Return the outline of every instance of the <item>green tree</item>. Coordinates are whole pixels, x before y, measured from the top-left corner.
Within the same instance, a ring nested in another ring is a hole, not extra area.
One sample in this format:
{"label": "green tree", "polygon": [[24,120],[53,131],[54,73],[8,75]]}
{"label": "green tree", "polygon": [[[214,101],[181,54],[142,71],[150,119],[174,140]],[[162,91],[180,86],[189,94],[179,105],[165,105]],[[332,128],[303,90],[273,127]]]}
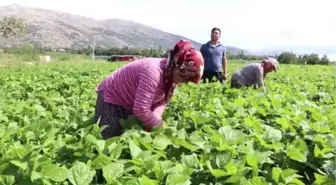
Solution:
{"label": "green tree", "polygon": [[240,59],[244,59],[245,57],[244,51],[242,50],[238,52],[237,57]]}
{"label": "green tree", "polygon": [[320,64],[324,65],[328,65],[330,62],[329,57],[328,59],[327,55],[323,55],[323,56],[320,61]]}
{"label": "green tree", "polygon": [[299,59],[301,65],[302,64],[307,64],[307,63],[309,56],[310,55],[304,54],[306,55],[301,55]]}
{"label": "green tree", "polygon": [[293,64],[297,63],[298,58],[297,60],[296,54],[289,52],[285,52],[281,53],[278,57],[278,62],[284,64]]}
{"label": "green tree", "polygon": [[227,59],[232,60],[233,58],[232,52],[230,51],[226,51],[226,53]]}
{"label": "green tree", "polygon": [[310,54],[310,55],[306,57],[307,64],[310,65],[314,65],[319,64],[320,60],[318,55],[316,54]]}

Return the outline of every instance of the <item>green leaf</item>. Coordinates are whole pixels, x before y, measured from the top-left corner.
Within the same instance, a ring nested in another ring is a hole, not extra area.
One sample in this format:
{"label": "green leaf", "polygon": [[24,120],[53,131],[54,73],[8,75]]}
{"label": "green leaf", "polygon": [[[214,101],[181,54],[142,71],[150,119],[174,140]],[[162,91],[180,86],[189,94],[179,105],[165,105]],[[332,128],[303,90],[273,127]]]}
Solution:
{"label": "green leaf", "polygon": [[108,182],[108,185],[124,185],[122,183],[117,180],[113,178],[110,178]]}
{"label": "green leaf", "polygon": [[157,182],[153,180],[148,178],[147,176],[143,175],[142,176],[140,179],[140,181],[141,185],[158,185],[158,183]]}
{"label": "green leaf", "polygon": [[261,134],[262,132],[262,124],[260,124],[260,121],[259,121],[254,117],[251,116],[251,117],[244,118],[245,123],[249,126],[253,128],[253,129],[256,133],[257,134]]}
{"label": "green leaf", "polygon": [[297,161],[304,163],[308,160],[307,159],[306,156],[302,153],[300,153],[302,152],[298,149],[293,148],[289,150],[287,154],[289,157],[290,158]]}
{"label": "green leaf", "polygon": [[138,156],[142,151],[137,145],[136,146],[132,140],[129,140],[129,146],[132,158],[133,159],[137,157],[138,157]]}
{"label": "green leaf", "polygon": [[280,181],[280,178],[282,171],[280,168],[274,167],[272,169],[272,179],[277,183],[281,182]]}
{"label": "green leaf", "polygon": [[230,126],[224,126],[219,129],[219,134],[220,132],[223,136],[224,134],[225,139],[228,144],[237,144],[244,140],[244,135],[241,131],[232,129]]}
{"label": "green leaf", "polygon": [[273,142],[280,141],[282,138],[282,133],[281,131],[267,125],[264,125],[265,129],[265,130],[263,134],[263,138],[267,141]]}
{"label": "green leaf", "polygon": [[107,165],[111,163],[111,159],[104,154],[103,153],[99,153],[98,155],[94,157],[92,161],[91,166],[96,169],[100,169]]}
{"label": "green leaf", "polygon": [[167,146],[172,144],[172,142],[167,136],[163,135],[159,135],[154,138],[153,147],[159,150],[164,150],[168,147]]}
{"label": "green leaf", "polygon": [[297,161],[304,163],[307,161],[306,155],[308,154],[308,148],[306,144],[303,140],[295,140],[293,143],[286,147],[288,148],[287,155],[290,158]]}
{"label": "green leaf", "polygon": [[190,167],[197,167],[199,164],[199,162],[196,154],[193,153],[192,155],[182,155],[181,162],[187,166]]}
{"label": "green leaf", "polygon": [[304,183],[300,180],[296,178],[292,180],[291,183],[297,185],[305,185],[305,183]]}
{"label": "green leaf", "polygon": [[256,176],[258,177],[253,177],[251,181],[250,179],[248,182],[248,185],[269,185],[269,184],[265,179],[264,177]]}
{"label": "green leaf", "polygon": [[193,132],[188,139],[189,142],[194,145],[199,147],[199,148],[203,149],[206,142],[201,136],[202,135],[200,135],[195,132]]}
{"label": "green leaf", "polygon": [[12,148],[13,152],[15,152],[17,156],[21,159],[22,159],[29,153],[27,149],[22,145],[18,143],[14,143],[14,147]]}
{"label": "green leaf", "polygon": [[106,144],[105,140],[100,140],[94,137],[93,135],[89,134],[85,137],[85,138],[87,142],[91,143],[95,145],[99,151],[103,151],[105,147],[105,142]]}
{"label": "green leaf", "polygon": [[166,185],[190,185],[191,183],[190,179],[189,181],[189,176],[176,174],[170,174],[167,176]]}
{"label": "green leaf", "polygon": [[211,169],[211,174],[215,177],[217,178],[226,176],[230,175],[230,174],[223,170],[217,169],[213,169],[212,171]]}
{"label": "green leaf", "polygon": [[253,154],[247,154],[246,160],[247,164],[248,164],[253,167],[256,167],[257,169],[258,165],[258,160],[257,156],[256,156]]}
{"label": "green leaf", "polygon": [[33,182],[38,179],[41,179],[41,173],[40,172],[32,171],[31,176],[30,178],[32,182]]}
{"label": "green leaf", "polygon": [[288,129],[290,124],[289,124],[288,120],[284,117],[279,118],[281,119],[276,120],[277,123],[281,125],[284,130]]}
{"label": "green leaf", "polygon": [[329,178],[327,176],[323,176],[317,173],[314,173],[315,179],[316,179],[313,184],[314,185],[335,185],[335,179]]}
{"label": "green leaf", "polygon": [[122,152],[124,147],[123,144],[114,142],[115,143],[113,143],[107,147],[110,154],[110,159],[118,159],[120,156]]}
{"label": "green leaf", "polygon": [[58,165],[53,164],[49,164],[42,167],[41,171],[41,175],[43,178],[50,179],[56,182],[61,182],[65,181],[68,177],[68,170],[66,168],[57,166]]}
{"label": "green leaf", "polygon": [[102,170],[103,170],[103,175],[106,180],[108,183],[112,183],[114,179],[116,179],[123,175],[124,170],[124,166],[125,165],[116,163],[112,163],[105,166],[104,166]]}
{"label": "green leaf", "polygon": [[82,162],[75,162],[71,169],[68,172],[68,178],[73,185],[89,185],[93,179],[94,175],[95,175],[95,171],[90,169],[91,168],[84,163]]}
{"label": "green leaf", "polygon": [[237,173],[238,170],[235,164],[231,162],[230,162],[225,166],[226,170],[225,171],[220,169],[212,169],[211,165],[208,164],[208,167],[212,174],[214,176],[218,178],[221,177],[232,175],[236,173]]}
{"label": "green leaf", "polygon": [[140,184],[138,179],[133,178],[133,179],[126,180],[121,182],[122,185],[142,185]]}
{"label": "green leaf", "polygon": [[296,177],[302,177],[296,174],[297,172],[296,170],[292,169],[286,169],[282,171],[281,176],[282,181],[287,184],[288,183],[292,182]]}
{"label": "green leaf", "polygon": [[54,185],[48,181],[49,180],[43,179],[42,180],[43,184],[46,185]]}
{"label": "green leaf", "polygon": [[0,185],[13,185],[15,182],[15,176],[11,175],[0,175]]}
{"label": "green leaf", "polygon": [[181,146],[191,151],[193,151],[197,150],[197,148],[188,142],[188,141],[180,139],[174,139],[174,144],[180,146]]}
{"label": "green leaf", "polygon": [[12,160],[9,162],[16,166],[22,169],[23,170],[27,170],[28,166],[28,163],[26,161]]}

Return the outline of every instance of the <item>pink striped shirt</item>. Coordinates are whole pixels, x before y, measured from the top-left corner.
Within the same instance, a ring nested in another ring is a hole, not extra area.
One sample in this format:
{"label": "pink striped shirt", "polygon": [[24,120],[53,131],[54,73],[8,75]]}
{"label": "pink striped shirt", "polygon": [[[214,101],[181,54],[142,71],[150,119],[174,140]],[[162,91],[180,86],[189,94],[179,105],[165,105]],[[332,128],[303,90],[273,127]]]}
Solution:
{"label": "pink striped shirt", "polygon": [[134,116],[141,121],[142,121],[146,129],[150,129],[161,124],[161,116],[167,104],[164,98],[165,94],[164,91],[163,70],[167,60],[160,58],[147,58],[131,62],[112,73],[97,87],[99,91],[104,90],[104,101],[108,103],[119,105],[127,109],[132,110]]}

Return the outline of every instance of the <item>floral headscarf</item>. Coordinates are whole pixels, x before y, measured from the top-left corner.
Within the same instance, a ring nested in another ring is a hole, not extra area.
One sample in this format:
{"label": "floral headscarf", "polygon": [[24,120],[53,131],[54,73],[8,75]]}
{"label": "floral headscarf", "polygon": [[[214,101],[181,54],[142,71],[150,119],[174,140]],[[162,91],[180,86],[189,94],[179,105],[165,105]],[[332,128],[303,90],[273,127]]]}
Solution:
{"label": "floral headscarf", "polygon": [[174,88],[173,79],[173,70],[178,69],[180,73],[180,76],[188,81],[198,84],[200,83],[203,74],[204,64],[204,60],[200,52],[195,49],[189,41],[184,40],[180,40],[175,46],[173,50],[171,50],[167,60],[166,67],[165,81],[166,85],[165,91],[167,97]]}

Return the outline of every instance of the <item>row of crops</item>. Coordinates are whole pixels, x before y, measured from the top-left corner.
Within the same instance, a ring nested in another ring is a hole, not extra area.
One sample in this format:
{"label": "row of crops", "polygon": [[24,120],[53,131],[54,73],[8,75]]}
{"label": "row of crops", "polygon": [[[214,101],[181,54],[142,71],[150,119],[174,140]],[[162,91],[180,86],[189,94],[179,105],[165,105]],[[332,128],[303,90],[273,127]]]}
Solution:
{"label": "row of crops", "polygon": [[[123,121],[123,126],[128,127],[128,131],[120,137],[103,140],[99,133],[100,129],[90,120],[93,115],[96,100],[95,87],[104,77],[121,65],[120,63],[94,63],[76,64],[61,63],[35,67],[19,68],[0,68],[0,185],[40,185],[60,184],[87,185],[92,184],[129,185],[220,185],[228,184],[237,185],[251,185],[296,184],[335,185],[335,69],[330,66],[302,66],[282,65],[279,72],[271,74],[266,80],[269,93],[251,89],[231,89],[228,84],[203,84],[198,86],[193,84],[184,85],[179,88],[164,114],[165,120],[170,127],[166,129],[159,127],[150,133],[139,129],[133,117]],[[230,63],[229,72],[231,73],[243,64]]]}

